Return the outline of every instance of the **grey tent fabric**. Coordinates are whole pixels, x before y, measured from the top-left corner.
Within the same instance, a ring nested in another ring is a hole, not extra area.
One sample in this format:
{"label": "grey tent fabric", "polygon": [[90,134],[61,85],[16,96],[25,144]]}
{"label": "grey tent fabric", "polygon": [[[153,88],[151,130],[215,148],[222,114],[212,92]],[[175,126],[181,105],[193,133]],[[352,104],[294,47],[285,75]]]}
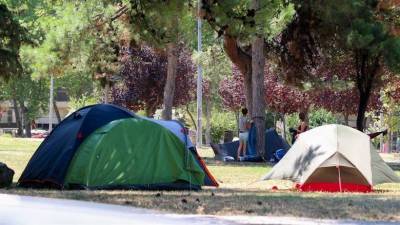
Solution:
{"label": "grey tent fabric", "polygon": [[372,174],[372,181],[373,185],[382,183],[386,183],[388,181],[396,182],[400,182],[400,179],[395,173],[383,160],[379,155],[372,145],[371,146],[371,154]]}
{"label": "grey tent fabric", "polygon": [[331,124],[333,125],[326,125],[312,129],[300,135],[298,139],[279,163],[274,166],[272,170],[263,177],[262,180],[275,179],[286,179],[301,184],[308,182],[310,178],[316,179],[315,174],[326,177],[331,175],[329,173],[337,173],[337,170],[328,168],[335,168],[338,166],[344,170],[342,176],[349,176],[353,178],[353,182],[362,184],[365,180],[371,186],[382,183],[400,182],[400,179],[394,172],[382,159],[370,143],[369,136],[353,128],[341,125]]}

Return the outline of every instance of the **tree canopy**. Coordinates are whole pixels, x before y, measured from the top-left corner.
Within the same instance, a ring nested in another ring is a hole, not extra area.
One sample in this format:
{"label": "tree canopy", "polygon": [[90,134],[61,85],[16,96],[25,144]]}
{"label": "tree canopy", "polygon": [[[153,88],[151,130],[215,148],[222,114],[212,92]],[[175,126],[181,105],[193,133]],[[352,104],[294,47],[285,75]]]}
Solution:
{"label": "tree canopy", "polygon": [[[264,83],[265,89],[264,100],[268,110],[278,113],[289,114],[308,110],[312,103],[311,100],[311,93],[307,92],[296,87],[290,86],[284,83],[284,81],[274,74],[267,65],[264,69],[265,82]],[[236,111],[245,106],[244,83],[243,78],[237,68],[235,67],[233,71],[233,75],[230,77],[226,77],[219,83],[219,91],[224,107]]]}
{"label": "tree canopy", "polygon": [[7,7],[6,5],[0,2],[0,77],[7,78],[13,75],[19,74],[22,72],[22,68],[20,60],[19,51],[22,44],[26,39],[27,32],[19,23],[11,11]]}
{"label": "tree canopy", "polygon": [[344,1],[294,1],[296,12],[295,18],[282,34],[277,48],[281,59],[280,68],[287,77],[292,80],[317,80],[314,75],[317,67],[328,63],[339,65],[343,59],[351,61],[351,68],[352,80],[359,94],[357,128],[363,130],[364,119],[371,93],[378,90],[377,86],[386,68],[396,73],[399,73],[400,39],[392,31],[392,25],[383,20],[378,1],[372,0]]}
{"label": "tree canopy", "polygon": [[[136,111],[139,110],[145,110],[148,116],[153,116],[156,110],[160,107],[163,102],[164,89],[167,77],[167,57],[165,52],[156,50],[147,46],[136,46],[138,47],[126,49],[122,59],[123,64],[120,76],[122,80],[119,84],[113,88],[112,92],[113,102]],[[194,66],[191,60],[190,55],[182,45],[178,50],[181,52],[178,58],[177,68],[176,85],[176,93],[173,100],[174,107],[186,104],[194,98],[195,90]]]}

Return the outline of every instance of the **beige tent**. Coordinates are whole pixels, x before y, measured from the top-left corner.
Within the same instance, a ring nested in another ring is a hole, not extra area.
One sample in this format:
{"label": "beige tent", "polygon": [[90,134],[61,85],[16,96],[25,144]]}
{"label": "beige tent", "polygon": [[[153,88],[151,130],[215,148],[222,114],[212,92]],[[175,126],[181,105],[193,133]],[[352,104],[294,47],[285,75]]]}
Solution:
{"label": "beige tent", "polygon": [[284,179],[291,180],[299,184],[299,188],[304,191],[371,191],[373,185],[383,183],[400,182],[400,179],[394,172],[382,159],[371,144],[369,136],[355,129],[346,126],[332,124],[334,125],[326,125],[312,129],[300,135],[296,141],[279,163],[275,165],[269,173],[263,177],[263,180],[274,179]]}

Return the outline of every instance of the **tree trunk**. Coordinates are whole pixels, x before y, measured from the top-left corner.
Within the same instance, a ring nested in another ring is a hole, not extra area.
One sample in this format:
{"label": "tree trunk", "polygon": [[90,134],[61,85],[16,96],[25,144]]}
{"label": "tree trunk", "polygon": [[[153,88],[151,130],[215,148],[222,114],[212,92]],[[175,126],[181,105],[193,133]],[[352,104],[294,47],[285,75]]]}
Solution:
{"label": "tree trunk", "polygon": [[249,115],[253,115],[251,114],[253,111],[253,96],[252,79],[252,70],[249,70],[244,76],[244,91],[246,99],[246,106],[248,110]]}
{"label": "tree trunk", "polygon": [[369,100],[372,90],[372,85],[374,81],[375,76],[378,71],[380,67],[379,62],[379,56],[375,57],[370,56],[367,52],[356,52],[355,58],[356,60],[357,77],[356,82],[360,97],[359,101],[357,117],[357,129],[363,132],[365,128],[365,114],[367,110]]}
{"label": "tree trunk", "polygon": [[252,89],[252,56],[243,51],[238,44],[236,38],[224,34],[224,47],[225,51],[232,62],[237,66],[244,78],[244,92],[246,99],[246,106],[249,112],[249,115],[252,115],[252,105],[253,99],[252,94],[253,96]]}
{"label": "tree trunk", "polygon": [[[383,149],[384,139],[384,135],[380,135],[379,150],[381,153]],[[380,120],[381,130],[384,130],[384,116],[382,110],[380,113]]]}
{"label": "tree trunk", "polygon": [[386,153],[391,153],[392,147],[392,143],[393,135],[392,131],[389,130],[388,133],[388,152]]}
{"label": "tree trunk", "polygon": [[206,105],[205,109],[206,113],[206,125],[205,138],[206,144],[208,147],[211,143],[211,116],[212,104],[211,97],[209,96],[207,97],[206,98]]}
{"label": "tree trunk", "polygon": [[17,130],[17,134],[16,135],[20,137],[23,135],[23,130],[21,116],[17,101],[14,97],[12,100],[13,101],[14,111],[16,119]]}
{"label": "tree trunk", "polygon": [[28,109],[25,105],[23,101],[19,101],[20,107],[20,111],[22,115],[23,121],[23,126],[25,129],[25,137],[31,138],[31,125],[30,118],[28,116]]}
{"label": "tree trunk", "polygon": [[110,81],[108,81],[108,77],[106,77],[106,82],[104,90],[104,103],[107,104],[109,103],[109,95],[110,85]]}
{"label": "tree trunk", "polygon": [[365,115],[367,108],[368,103],[370,95],[370,92],[366,92],[359,90],[360,98],[359,105],[358,105],[357,124],[357,129],[363,132],[365,128]]}
{"label": "tree trunk", "polygon": [[26,137],[29,138],[33,137],[32,136],[31,129],[32,129],[31,125],[32,125],[30,120],[27,120],[25,124]]}
{"label": "tree trunk", "polygon": [[197,129],[197,125],[193,116],[189,109],[189,105],[187,104],[185,108],[186,112],[189,116],[191,120],[193,125],[195,128],[196,131]]}
{"label": "tree trunk", "polygon": [[176,44],[170,42],[167,46],[168,62],[166,83],[164,89],[164,97],[163,104],[164,108],[162,114],[162,119],[167,120],[171,120],[172,118],[172,110],[174,97],[175,89],[176,72],[177,68],[177,61],[178,59],[176,49]]}
{"label": "tree trunk", "polygon": [[53,106],[56,116],[58,123],[58,125],[61,121],[61,118],[59,110],[57,106],[56,101],[53,101]]}
{"label": "tree trunk", "polygon": [[236,132],[237,130],[236,134],[238,138],[240,133],[239,126],[239,121],[240,115],[240,111],[235,111],[236,126],[237,129]]}
{"label": "tree trunk", "polygon": [[347,127],[349,124],[349,115],[346,113],[343,114],[344,118],[344,122]]}
{"label": "tree trunk", "polygon": [[[253,121],[255,125],[256,131],[256,149],[260,157],[264,157],[265,153],[265,139],[264,135],[265,129],[265,101],[264,97],[265,93],[264,88],[264,74],[265,58],[263,48],[264,50],[264,38],[260,35],[255,37],[252,43],[252,74],[253,104],[252,108],[253,112],[252,115]],[[259,8],[259,0],[253,0],[252,2],[253,8],[257,11]]]}

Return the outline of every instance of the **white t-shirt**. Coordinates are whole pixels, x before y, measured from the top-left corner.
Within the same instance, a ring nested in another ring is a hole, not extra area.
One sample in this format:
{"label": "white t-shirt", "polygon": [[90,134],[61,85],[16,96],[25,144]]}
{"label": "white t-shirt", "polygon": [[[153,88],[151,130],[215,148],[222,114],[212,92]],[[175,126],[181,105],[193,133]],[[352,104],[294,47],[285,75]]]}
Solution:
{"label": "white t-shirt", "polygon": [[241,116],[239,119],[239,131],[242,132],[246,132],[249,130],[246,128],[246,124],[249,123],[249,120],[247,116]]}

